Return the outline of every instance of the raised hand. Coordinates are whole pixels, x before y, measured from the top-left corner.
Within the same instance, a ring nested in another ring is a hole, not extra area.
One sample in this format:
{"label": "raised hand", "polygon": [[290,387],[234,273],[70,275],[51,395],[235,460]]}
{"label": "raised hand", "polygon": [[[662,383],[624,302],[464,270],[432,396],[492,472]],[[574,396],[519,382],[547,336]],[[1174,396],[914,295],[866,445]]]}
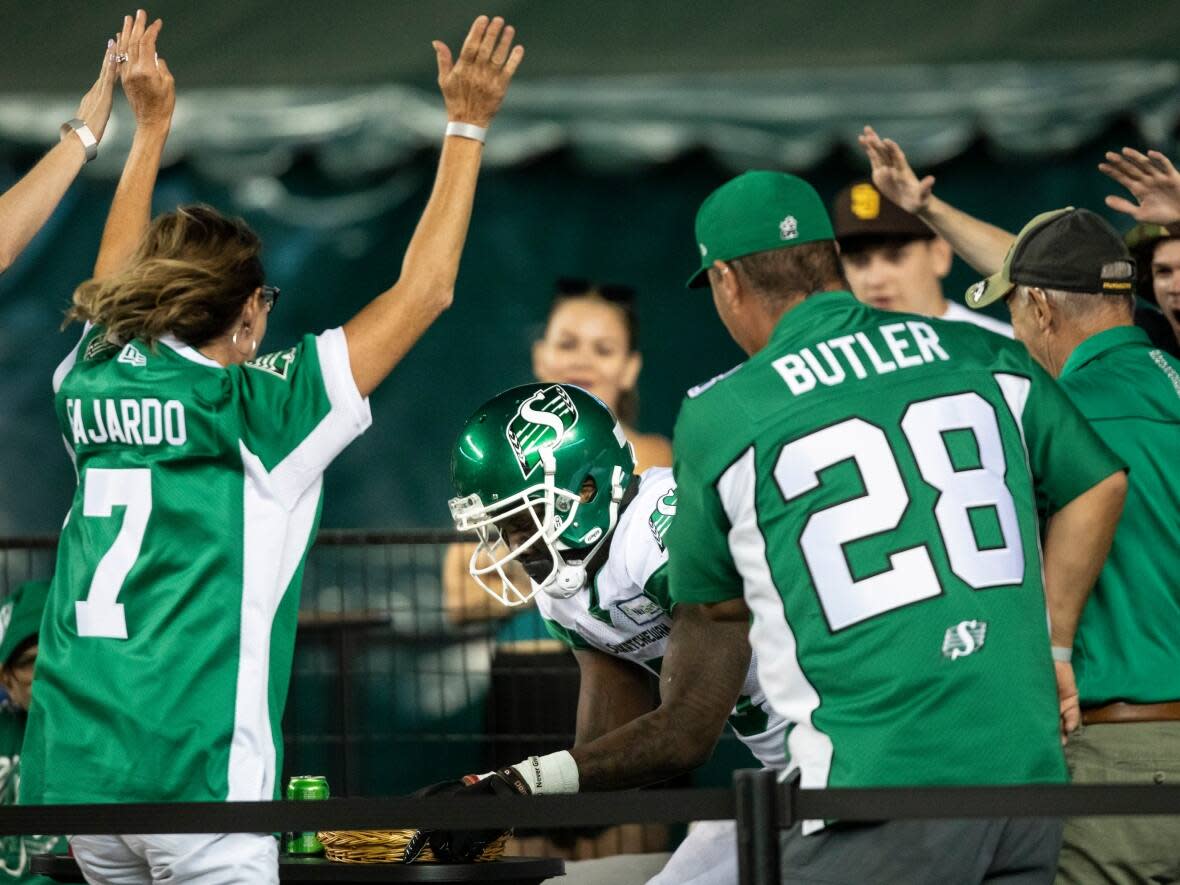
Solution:
{"label": "raised hand", "polygon": [[128,57],[120,66],[119,72],[124,92],[140,127],[159,126],[165,128],[169,127],[175,104],[175,82],[164,59],[158,56],[156,43],[163,24],[159,18],[148,26],[146,12],[140,8],[133,19],[127,15],[117,43],[118,52]]}
{"label": "raised hand", "polygon": [[111,113],[117,70],[115,40],[109,40],[103,55],[103,62],[98,78],[82,99],[74,116],[86,123],[97,141],[101,141]]}
{"label": "raised hand", "polygon": [[1180,224],[1180,174],[1166,155],[1151,149],[1146,155],[1130,147],[1124,147],[1121,153],[1109,152],[1105,154],[1106,162],[1098,164],[1099,169],[1127,189],[1137,202],[1118,196],[1107,196],[1104,203],[1112,209],[1127,214],[1138,222],[1163,225]]}
{"label": "raised hand", "polygon": [[512,46],[515,29],[498,16],[489,21],[488,16],[479,16],[474,22],[461,48],[458,60],[454,60],[450,49],[440,41],[433,41],[438,67],[438,83],[443,95],[449,121],[466,123],[487,127],[499,109],[512,78],[524,55],[524,48],[520,45]]}
{"label": "raised hand", "polygon": [[871,175],[874,184],[880,192],[903,209],[913,214],[918,214],[926,208],[931,198],[935,178],[929,175],[919,180],[908,162],[904,153],[892,139],[882,139],[871,126],[866,125],[858,140],[870,160],[872,171]]}

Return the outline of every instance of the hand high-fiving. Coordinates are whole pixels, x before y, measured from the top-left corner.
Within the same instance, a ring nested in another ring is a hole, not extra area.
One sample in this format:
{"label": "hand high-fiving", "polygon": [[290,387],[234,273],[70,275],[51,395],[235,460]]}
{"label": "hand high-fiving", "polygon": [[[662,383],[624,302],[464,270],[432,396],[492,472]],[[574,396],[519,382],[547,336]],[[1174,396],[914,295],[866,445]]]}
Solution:
{"label": "hand high-fiving", "polygon": [[111,40],[103,54],[103,62],[98,78],[82,99],[74,116],[86,123],[97,141],[101,141],[111,113],[117,70],[115,41]]}
{"label": "hand high-fiving", "polygon": [[138,126],[160,126],[167,127],[170,123],[175,103],[175,82],[164,59],[158,56],[156,43],[163,24],[159,19],[148,25],[146,12],[140,8],[134,18],[126,15],[117,42],[117,51],[120,57],[127,57],[118,67],[124,92],[133,111]]}
{"label": "hand high-fiving", "polygon": [[925,209],[931,198],[935,178],[928,175],[920,181],[910,166],[902,149],[892,139],[882,139],[871,126],[866,125],[858,140],[868,156],[872,169],[871,176],[874,184],[880,192],[907,212],[918,214]]}
{"label": "hand high-fiving", "polygon": [[1138,222],[1165,225],[1180,224],[1180,173],[1166,156],[1158,151],[1150,150],[1146,155],[1132,148],[1124,147],[1122,153],[1106,152],[1106,162],[1097,165],[1100,170],[1126,188],[1137,202],[1118,196],[1107,196],[1104,203],[1112,209],[1127,214]]}
{"label": "hand high-fiving", "polygon": [[450,121],[487,127],[499,109],[511,80],[524,55],[524,48],[520,45],[512,46],[515,29],[498,16],[489,21],[488,16],[479,16],[474,22],[455,61],[450,50],[442,41],[433,41],[438,66],[438,80]]}

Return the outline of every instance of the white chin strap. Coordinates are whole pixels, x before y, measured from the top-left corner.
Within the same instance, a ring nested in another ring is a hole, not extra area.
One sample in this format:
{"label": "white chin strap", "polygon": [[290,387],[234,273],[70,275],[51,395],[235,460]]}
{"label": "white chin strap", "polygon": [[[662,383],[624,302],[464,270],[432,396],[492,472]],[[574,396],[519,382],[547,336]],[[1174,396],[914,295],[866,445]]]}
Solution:
{"label": "white chin strap", "polygon": [[554,551],[557,567],[553,578],[542,586],[543,591],[552,597],[561,598],[568,598],[577,594],[587,582],[587,570],[584,563],[589,562],[603,545],[609,540],[617,523],[619,508],[624,492],[623,480],[627,476],[621,467],[615,466],[612,471],[608,527],[582,560],[566,563],[558,551]]}

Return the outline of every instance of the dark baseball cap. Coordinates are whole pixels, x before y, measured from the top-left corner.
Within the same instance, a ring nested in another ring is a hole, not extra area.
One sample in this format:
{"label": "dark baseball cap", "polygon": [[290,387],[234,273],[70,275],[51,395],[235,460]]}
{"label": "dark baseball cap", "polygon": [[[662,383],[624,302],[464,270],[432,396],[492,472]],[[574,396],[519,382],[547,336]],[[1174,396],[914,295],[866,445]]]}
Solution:
{"label": "dark baseball cap", "polygon": [[838,193],[832,202],[831,213],[836,239],[842,244],[854,244],[858,239],[881,238],[929,239],[935,236],[934,232],[916,216],[906,211],[880,192],[871,181],[863,180],[852,183]]}
{"label": "dark baseball cap", "polygon": [[749,171],[725,183],[712,192],[701,205],[696,216],[695,229],[702,264],[686,283],[688,289],[707,285],[707,270],[715,260],[727,261],[755,253],[835,238],[824,204],[812,186],[802,179],[786,173],[770,171]]}
{"label": "dark baseball cap", "polygon": [[1019,284],[1077,292],[1122,295],[1134,293],[1136,266],[1121,236],[1107,221],[1089,210],[1067,207],[1038,215],[1025,225],[1010,248],[1000,271],[968,288],[965,300],[968,308],[981,308],[1005,297]]}

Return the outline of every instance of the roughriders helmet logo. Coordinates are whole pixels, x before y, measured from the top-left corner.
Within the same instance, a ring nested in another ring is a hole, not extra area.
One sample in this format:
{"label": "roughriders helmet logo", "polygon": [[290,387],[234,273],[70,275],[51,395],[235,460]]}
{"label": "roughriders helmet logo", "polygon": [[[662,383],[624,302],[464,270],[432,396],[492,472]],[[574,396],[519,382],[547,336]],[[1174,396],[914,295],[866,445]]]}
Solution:
{"label": "roughriders helmet logo", "polygon": [[561,444],[566,435],[577,424],[578,414],[577,409],[566,391],[557,384],[538,391],[523,402],[506,429],[506,437],[514,452],[524,478],[528,479],[541,463],[540,450],[545,446],[555,447]]}
{"label": "roughriders helmet logo", "polygon": [[676,512],[676,490],[672,488],[657,501],[656,509],[649,517],[649,528],[655,540],[661,551],[665,549],[664,537]]}

